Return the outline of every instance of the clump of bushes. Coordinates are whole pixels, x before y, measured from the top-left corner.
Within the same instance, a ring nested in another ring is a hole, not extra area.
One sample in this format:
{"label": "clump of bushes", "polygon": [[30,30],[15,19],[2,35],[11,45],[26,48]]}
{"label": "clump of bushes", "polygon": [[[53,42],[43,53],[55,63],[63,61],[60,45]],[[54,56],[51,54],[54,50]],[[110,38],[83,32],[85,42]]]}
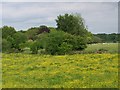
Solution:
{"label": "clump of bushes", "polygon": [[7,50],[10,49],[9,51],[16,52],[24,52],[25,49],[23,48],[30,48],[30,50],[32,53],[33,54],[42,53],[54,55],[61,55],[70,53],[72,51],[77,51],[82,50],[86,48],[87,41],[90,41],[91,39],[91,35],[93,35],[89,32],[88,32],[83,19],[80,15],[66,14],[64,15],[59,15],[56,20],[57,28],[48,27],[43,25],[39,27],[34,27],[30,28],[26,31],[17,31],[12,27],[5,26],[2,28],[0,28],[0,32],[2,29],[3,36],[2,36],[4,40],[3,40],[2,44],[4,45],[3,47],[3,51],[8,52]]}
{"label": "clump of bushes", "polygon": [[46,34],[46,33],[41,34],[36,42],[32,44],[31,49],[32,53],[34,53],[34,54],[38,53],[39,48],[40,49],[44,49],[47,54],[55,55],[59,54],[60,55],[67,54],[74,50],[84,50],[82,49],[86,48],[86,42],[83,40],[84,39],[78,36],[75,36],[64,32],[62,31],[55,31],[51,32]]}
{"label": "clump of bushes", "polygon": [[[31,36],[27,36],[26,32],[20,32],[22,31],[16,32],[14,32],[14,33],[3,38],[2,43],[3,48],[3,52],[10,52],[8,53],[15,52],[23,52],[26,50],[23,48],[31,48],[26,51],[28,52],[28,50],[30,50],[32,54],[36,54],[38,53],[43,54],[60,55],[68,54],[72,52],[73,51],[77,51],[82,50],[86,48],[86,43],[83,37],[78,36],[70,34],[70,33],[65,32],[61,30],[57,30],[52,28],[52,31],[49,31],[48,27],[42,26],[41,25],[40,30],[44,31],[41,33],[42,32],[38,32],[41,34],[33,34],[33,36],[32,36],[32,33],[30,34]],[[34,36],[36,38],[32,39],[29,37],[33,37]],[[37,29],[38,28],[33,28],[33,31]],[[32,31],[32,28],[28,31],[28,32]],[[7,29],[3,29],[4,32]],[[47,31],[48,30],[48,33]]]}

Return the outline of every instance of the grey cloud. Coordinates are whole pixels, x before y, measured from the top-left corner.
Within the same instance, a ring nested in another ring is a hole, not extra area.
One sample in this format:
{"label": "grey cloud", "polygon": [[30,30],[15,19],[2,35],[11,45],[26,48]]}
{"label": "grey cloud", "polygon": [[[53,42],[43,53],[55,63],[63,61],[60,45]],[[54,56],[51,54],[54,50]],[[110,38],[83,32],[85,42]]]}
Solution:
{"label": "grey cloud", "polygon": [[2,0],[5,2],[118,2],[120,0]]}
{"label": "grey cloud", "polygon": [[37,3],[27,2],[11,3],[5,2],[7,3],[3,3],[3,25],[9,25],[13,26],[18,30],[23,29],[23,30],[28,28],[32,26],[40,26],[41,24],[45,24],[49,26],[54,26],[56,25],[55,20],[59,14],[70,13],[80,13],[85,20],[86,24],[88,27],[89,31],[94,32],[92,33],[103,32],[109,33],[112,32],[117,32],[117,22],[118,18],[117,16],[117,12],[118,6],[117,8],[117,3],[114,2],[110,3],[91,3],[93,2],[87,3],[70,3],[72,2],[66,3],[58,3],[48,2],[42,3],[42,2]]}

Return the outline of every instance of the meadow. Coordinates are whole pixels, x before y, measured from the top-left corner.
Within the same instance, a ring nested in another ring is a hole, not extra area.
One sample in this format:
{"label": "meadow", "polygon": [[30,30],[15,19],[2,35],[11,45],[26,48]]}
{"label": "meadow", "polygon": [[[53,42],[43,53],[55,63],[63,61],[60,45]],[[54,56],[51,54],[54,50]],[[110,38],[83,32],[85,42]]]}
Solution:
{"label": "meadow", "polygon": [[[0,26],[0,30],[2,33],[2,38],[1,42],[2,47],[0,50],[0,55],[2,51],[2,88],[118,88],[118,46],[119,38],[118,40],[119,33],[115,33],[107,34],[103,33],[99,34],[94,34],[89,30],[85,24],[85,21],[79,13],[72,14],[68,13],[62,14],[58,14],[55,19],[56,25],[55,27],[51,26],[42,25],[33,27],[33,25],[24,30],[19,28],[5,25]],[[106,43],[110,41],[112,43]],[[27,23],[29,24],[30,19]],[[48,19],[49,18],[45,15]],[[0,82],[1,85],[1,79]]]}
{"label": "meadow", "polygon": [[118,86],[118,54],[116,53],[106,53],[98,54],[100,53],[88,54],[84,54],[64,55],[58,55],[54,56],[50,55],[44,55],[34,54],[36,55],[30,54],[15,53],[7,54],[3,53],[2,56],[2,87],[5,88],[117,88]]}

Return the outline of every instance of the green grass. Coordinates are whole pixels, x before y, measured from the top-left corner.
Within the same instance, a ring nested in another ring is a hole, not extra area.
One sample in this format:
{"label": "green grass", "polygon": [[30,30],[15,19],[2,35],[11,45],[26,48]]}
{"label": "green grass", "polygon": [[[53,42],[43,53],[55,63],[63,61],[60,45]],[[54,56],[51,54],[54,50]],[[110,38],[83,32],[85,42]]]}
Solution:
{"label": "green grass", "polygon": [[118,54],[86,54],[66,55],[57,56],[45,55],[37,55],[23,54],[17,53],[19,54],[2,54],[2,87],[5,88],[117,88],[118,86]]}
{"label": "green grass", "polygon": [[103,43],[105,44],[100,43],[98,44],[89,44],[85,50],[83,51],[86,53],[96,53],[101,50],[104,52],[109,53],[118,53],[118,43]]}

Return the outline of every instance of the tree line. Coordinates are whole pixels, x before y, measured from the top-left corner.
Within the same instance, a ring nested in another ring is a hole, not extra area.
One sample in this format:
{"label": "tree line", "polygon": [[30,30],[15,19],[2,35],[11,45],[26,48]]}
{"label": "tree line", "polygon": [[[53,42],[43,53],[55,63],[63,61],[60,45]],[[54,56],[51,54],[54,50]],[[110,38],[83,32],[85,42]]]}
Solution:
{"label": "tree line", "polygon": [[120,38],[120,34],[116,33],[114,33],[109,34],[103,33],[99,34],[101,33],[97,34],[94,34],[95,37],[99,38],[99,42],[102,43],[115,43],[119,42]]}
{"label": "tree line", "polygon": [[62,15],[58,15],[56,20],[57,28],[52,27],[48,27],[44,25],[42,25],[38,27],[32,27],[25,31],[22,30],[18,31],[14,29],[16,28],[9,26],[4,26],[0,28],[0,31],[2,31],[2,52],[7,53],[19,52],[30,51],[30,53],[37,54],[38,52],[42,54],[46,54],[59,55],[68,54],[72,52],[73,51],[79,51],[84,50],[87,46],[87,44],[97,43],[110,42],[118,42],[118,37],[117,39],[118,34],[97,34],[92,34],[92,33],[88,31],[88,29],[85,25],[84,19],[79,15],[77,14],[66,14]]}

